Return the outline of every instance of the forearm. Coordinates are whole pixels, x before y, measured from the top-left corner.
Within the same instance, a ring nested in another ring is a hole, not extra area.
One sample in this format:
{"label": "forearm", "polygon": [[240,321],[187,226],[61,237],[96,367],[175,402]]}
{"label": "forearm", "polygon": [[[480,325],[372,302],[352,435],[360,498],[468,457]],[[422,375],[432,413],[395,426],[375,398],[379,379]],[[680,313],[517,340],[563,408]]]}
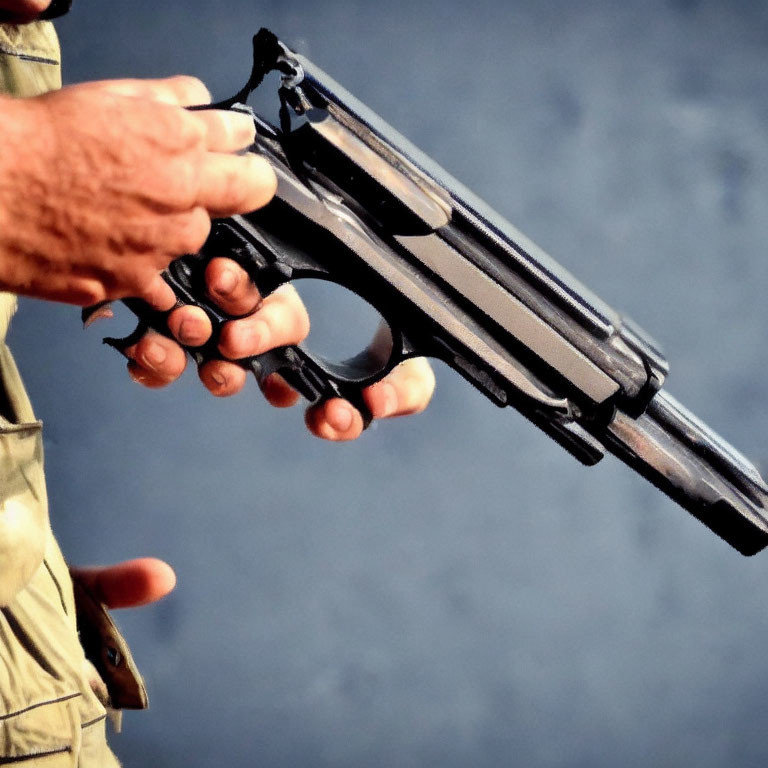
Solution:
{"label": "forearm", "polygon": [[30,293],[41,276],[35,275],[34,264],[46,250],[46,238],[50,237],[51,223],[45,221],[46,206],[44,202],[48,195],[52,171],[48,155],[39,148],[51,144],[52,138],[46,127],[44,110],[36,99],[18,99],[0,95],[0,134],[3,138],[0,154],[0,289],[17,293]]}

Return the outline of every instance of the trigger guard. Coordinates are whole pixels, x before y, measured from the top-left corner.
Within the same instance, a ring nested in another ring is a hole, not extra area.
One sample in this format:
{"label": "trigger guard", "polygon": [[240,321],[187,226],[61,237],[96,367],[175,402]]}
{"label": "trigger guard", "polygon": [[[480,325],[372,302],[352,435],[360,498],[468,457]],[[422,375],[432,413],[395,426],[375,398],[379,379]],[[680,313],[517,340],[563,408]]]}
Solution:
{"label": "trigger guard", "polygon": [[361,413],[364,429],[372,423],[373,417],[362,395],[364,384],[338,378],[324,368],[323,363],[300,346],[288,346],[278,348],[240,362],[254,373],[261,387],[267,376],[277,373],[313,407],[331,399],[341,398],[351,403]]}
{"label": "trigger guard", "polygon": [[141,319],[134,330],[127,336],[122,338],[112,337],[107,337],[103,338],[103,343],[108,346],[116,350],[125,357],[130,359],[126,352],[128,348],[138,343],[151,328],[151,325]]}

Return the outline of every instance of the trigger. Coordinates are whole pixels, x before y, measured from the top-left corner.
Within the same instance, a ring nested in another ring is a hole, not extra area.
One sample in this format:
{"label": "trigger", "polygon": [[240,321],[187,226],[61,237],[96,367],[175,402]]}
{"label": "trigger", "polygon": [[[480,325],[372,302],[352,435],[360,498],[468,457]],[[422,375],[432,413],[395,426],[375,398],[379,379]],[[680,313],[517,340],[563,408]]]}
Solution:
{"label": "trigger", "polygon": [[371,424],[373,417],[363,397],[359,386],[339,381],[328,375],[306,351],[300,347],[281,347],[243,361],[256,377],[260,384],[272,373],[279,373],[284,380],[313,406],[333,398],[342,398],[351,403],[361,413],[364,430]]}

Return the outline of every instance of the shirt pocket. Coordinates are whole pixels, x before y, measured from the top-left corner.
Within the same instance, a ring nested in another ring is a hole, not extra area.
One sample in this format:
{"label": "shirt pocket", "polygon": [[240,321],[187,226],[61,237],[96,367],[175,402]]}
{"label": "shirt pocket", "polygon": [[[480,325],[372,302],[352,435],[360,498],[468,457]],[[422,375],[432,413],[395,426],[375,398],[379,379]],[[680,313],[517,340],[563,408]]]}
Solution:
{"label": "shirt pocket", "polygon": [[80,752],[86,727],[92,748],[98,739],[97,728],[103,741],[103,721],[106,715],[105,709],[90,687],[84,675],[86,664],[74,624],[74,617],[66,612],[59,587],[46,560],[10,604],[0,610],[0,765],[11,762],[30,760],[33,766],[39,765],[33,758],[47,755],[38,763],[42,766],[77,765],[76,757]]}
{"label": "shirt pocket", "polygon": [[104,717],[104,708],[84,686],[82,675],[84,660],[71,619],[64,611],[59,592],[45,562],[9,605],[0,609],[0,765],[29,760],[31,765],[77,765],[75,756],[80,752],[83,727]]}
{"label": "shirt pocket", "polygon": [[74,693],[36,702],[23,708],[0,715],[0,764],[10,763],[24,765],[38,765],[37,760],[45,760],[39,764],[56,768],[63,766],[76,767],[81,738],[81,728],[78,713],[77,700],[80,694]]}

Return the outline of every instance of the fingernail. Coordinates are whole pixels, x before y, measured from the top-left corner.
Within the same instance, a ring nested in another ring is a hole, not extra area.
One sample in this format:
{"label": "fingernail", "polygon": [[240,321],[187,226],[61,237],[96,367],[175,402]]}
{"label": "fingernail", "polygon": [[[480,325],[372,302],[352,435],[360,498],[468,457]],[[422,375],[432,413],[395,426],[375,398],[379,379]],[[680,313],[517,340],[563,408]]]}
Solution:
{"label": "fingernail", "polygon": [[220,387],[224,387],[227,382],[226,378],[219,372],[214,372],[210,374],[212,380]]}
{"label": "fingernail", "polygon": [[189,344],[196,339],[194,323],[193,323],[188,320],[184,320],[179,327],[178,332],[178,339],[184,344]]}
{"label": "fingernail", "polygon": [[137,367],[133,367],[129,366],[128,370],[130,376],[133,381],[139,384],[143,384],[147,379],[147,372],[143,368]]}
{"label": "fingernail", "polygon": [[162,365],[166,359],[167,353],[164,347],[160,344],[156,342],[149,342],[145,350],[143,355],[145,363],[151,369],[156,370],[157,367]]}
{"label": "fingernail", "polygon": [[231,294],[234,290],[237,284],[237,277],[235,272],[230,269],[224,269],[217,278],[216,291],[218,294],[225,297]]}
{"label": "fingernail", "polygon": [[345,432],[351,428],[353,422],[354,414],[351,406],[338,404],[338,406],[332,409],[328,416],[328,420],[331,427],[338,432]]}

